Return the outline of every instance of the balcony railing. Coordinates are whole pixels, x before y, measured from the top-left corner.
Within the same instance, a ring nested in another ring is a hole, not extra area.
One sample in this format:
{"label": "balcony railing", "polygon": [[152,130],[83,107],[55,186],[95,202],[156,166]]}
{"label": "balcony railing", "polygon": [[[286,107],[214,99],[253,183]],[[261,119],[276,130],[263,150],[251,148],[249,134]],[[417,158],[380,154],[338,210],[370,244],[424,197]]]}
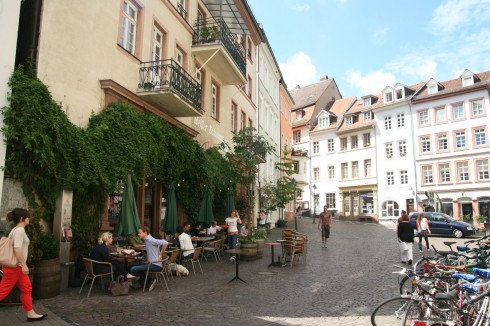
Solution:
{"label": "balcony railing", "polygon": [[308,155],[308,150],[304,149],[292,149],[291,155],[294,156],[302,156],[307,157]]}
{"label": "balcony railing", "polygon": [[179,2],[177,6],[177,10],[180,16],[184,18],[185,20],[187,17],[187,13],[183,5]]}
{"label": "balcony railing", "polygon": [[246,71],[245,53],[242,48],[236,40],[236,36],[232,34],[224,20],[220,17],[216,18],[209,18],[205,20],[200,20],[196,21],[194,29],[193,44],[196,45],[208,44],[217,42],[222,44],[241,72],[245,77]]}
{"label": "balcony railing", "polygon": [[141,63],[139,71],[139,82],[138,86],[139,92],[154,92],[159,90],[170,89],[177,91],[184,99],[201,112],[202,89],[200,84],[175,61],[172,59],[166,59],[168,60],[154,61]]}

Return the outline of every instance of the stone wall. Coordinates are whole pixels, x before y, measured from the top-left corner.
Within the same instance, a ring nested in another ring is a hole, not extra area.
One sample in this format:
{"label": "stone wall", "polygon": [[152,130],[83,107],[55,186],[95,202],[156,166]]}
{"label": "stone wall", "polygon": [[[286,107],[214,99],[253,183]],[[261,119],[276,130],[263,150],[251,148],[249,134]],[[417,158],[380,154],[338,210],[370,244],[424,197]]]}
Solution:
{"label": "stone wall", "polygon": [[8,212],[17,207],[26,208],[28,207],[27,200],[23,194],[22,189],[22,184],[16,180],[11,178],[5,177],[3,187],[0,210],[0,222],[6,221],[6,216]]}

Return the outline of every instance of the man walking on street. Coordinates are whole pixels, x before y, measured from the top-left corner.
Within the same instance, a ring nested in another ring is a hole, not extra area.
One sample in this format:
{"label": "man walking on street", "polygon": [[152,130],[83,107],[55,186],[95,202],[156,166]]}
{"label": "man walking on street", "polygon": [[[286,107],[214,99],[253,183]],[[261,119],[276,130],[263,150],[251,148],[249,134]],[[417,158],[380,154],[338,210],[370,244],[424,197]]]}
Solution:
{"label": "man walking on street", "polygon": [[318,228],[319,230],[321,225],[322,239],[322,246],[323,248],[327,248],[326,242],[330,235],[330,230],[332,223],[332,217],[331,213],[327,210],[328,206],[324,206],[324,211],[320,214],[318,224]]}

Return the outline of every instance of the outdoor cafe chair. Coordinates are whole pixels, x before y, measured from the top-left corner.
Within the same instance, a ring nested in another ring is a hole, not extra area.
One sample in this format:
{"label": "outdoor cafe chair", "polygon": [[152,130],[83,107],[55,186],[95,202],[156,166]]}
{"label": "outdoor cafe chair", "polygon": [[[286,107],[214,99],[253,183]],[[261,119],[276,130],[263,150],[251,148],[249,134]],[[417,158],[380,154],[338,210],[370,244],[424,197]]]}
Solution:
{"label": "outdoor cafe chair", "polygon": [[202,257],[206,259],[207,262],[207,260],[206,254],[212,254],[217,262],[220,260],[219,251],[219,244],[220,240],[213,240],[215,241],[210,241],[206,243],[205,243],[204,247],[202,247],[204,253]]}
{"label": "outdoor cafe chair", "polygon": [[[83,258],[83,261],[87,272],[81,287],[79,291],[79,295],[81,293],[85,284],[88,278],[92,280],[90,286],[87,296],[87,299],[90,295],[91,291],[93,285],[96,278],[101,278],[105,276],[109,276],[111,277],[111,281],[113,281],[113,268],[111,263],[109,262],[104,262],[88,259],[90,258]],[[110,270],[110,271],[107,272],[97,273],[94,272],[94,263],[105,265],[109,266]],[[101,285],[103,288],[102,278],[101,280]]]}
{"label": "outdoor cafe chair", "polygon": [[287,262],[287,258],[289,257],[290,267],[292,267],[294,263],[294,261],[298,259],[300,255],[301,256],[303,257],[303,263],[305,263],[304,248],[304,242],[295,240],[285,240],[283,243],[283,247],[284,251],[283,256],[283,266],[285,266]]}
{"label": "outdoor cafe chair", "polygon": [[177,276],[181,277],[177,267],[177,258],[179,257],[180,249],[177,248],[173,250],[167,252],[167,255],[169,255],[169,259],[167,265],[168,270],[173,280],[173,270],[175,270]]}
{"label": "outdoor cafe chair", "polygon": [[[150,262],[148,262],[144,285],[143,286],[143,293],[145,290],[149,275],[153,275],[156,279],[158,283],[162,283],[162,287],[164,282],[168,292],[169,290],[168,285],[166,279],[166,265],[169,259],[168,255],[167,257],[161,260]],[[159,266],[159,271],[151,271],[150,268],[152,264],[157,266],[158,268]],[[161,263],[161,267],[156,264]]]}
{"label": "outdoor cafe chair", "polygon": [[186,262],[190,262],[192,266],[193,270],[195,276],[196,275],[195,264],[198,264],[202,275],[203,273],[203,272],[201,264],[199,260],[200,259],[200,255],[202,251],[203,247],[196,247],[194,250],[194,252],[193,257],[189,260]]}

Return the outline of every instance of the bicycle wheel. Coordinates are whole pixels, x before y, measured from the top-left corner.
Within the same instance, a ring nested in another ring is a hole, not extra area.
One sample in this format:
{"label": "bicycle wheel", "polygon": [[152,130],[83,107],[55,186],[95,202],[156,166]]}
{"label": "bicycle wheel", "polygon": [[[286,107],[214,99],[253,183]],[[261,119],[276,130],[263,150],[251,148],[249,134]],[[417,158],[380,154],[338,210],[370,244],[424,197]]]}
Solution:
{"label": "bicycle wheel", "polygon": [[411,276],[405,275],[400,282],[400,288],[399,286],[400,295],[403,295],[412,294],[415,289],[415,285],[411,282],[415,279],[415,276]]}
{"label": "bicycle wheel", "polygon": [[371,324],[374,326],[393,326],[398,325],[400,326],[413,325],[415,321],[419,320],[421,315],[423,315],[423,311],[422,306],[418,304],[409,297],[394,297],[382,303],[375,309],[371,315]]}

